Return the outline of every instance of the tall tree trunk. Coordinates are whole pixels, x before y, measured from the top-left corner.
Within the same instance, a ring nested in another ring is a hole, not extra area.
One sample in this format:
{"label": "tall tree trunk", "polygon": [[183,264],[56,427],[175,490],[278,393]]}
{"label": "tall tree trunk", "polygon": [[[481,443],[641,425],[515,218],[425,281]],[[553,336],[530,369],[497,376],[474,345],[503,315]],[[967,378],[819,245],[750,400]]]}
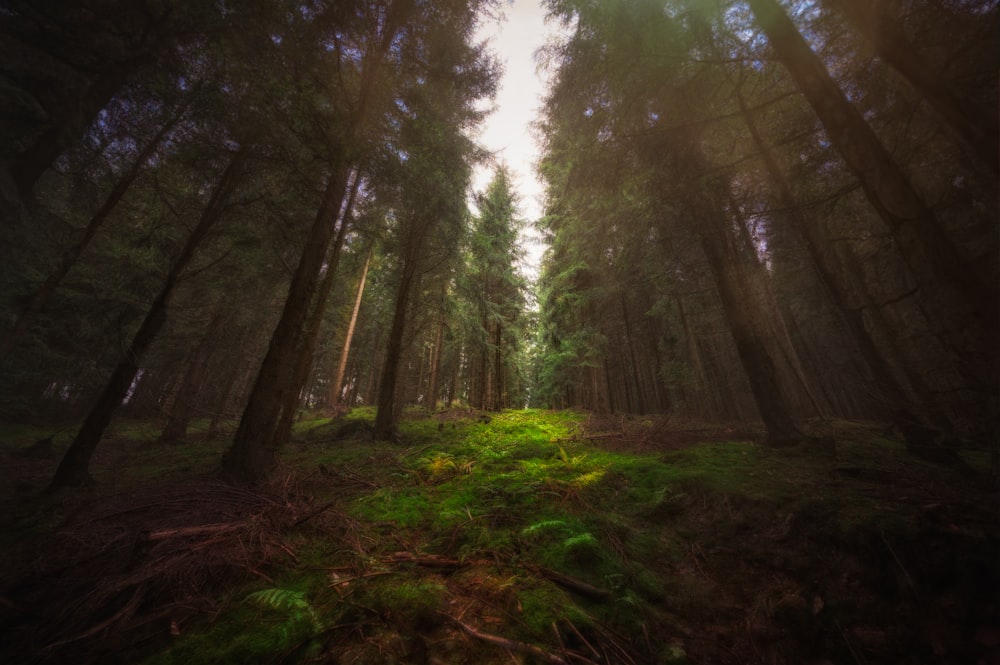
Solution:
{"label": "tall tree trunk", "polygon": [[677,306],[683,334],[683,338],[687,343],[688,364],[692,372],[693,388],[693,395],[688,407],[700,416],[704,416],[710,412],[707,402],[709,398],[707,394],[707,378],[701,351],[687,317],[683,301],[679,296],[675,295],[674,300]]}
{"label": "tall tree trunk", "polygon": [[141,151],[128,171],[120,178],[103,203],[90,219],[81,238],[63,253],[58,264],[43,284],[32,296],[24,310],[16,320],[13,327],[0,340],[0,365],[27,331],[37,315],[45,305],[56,288],[76,262],[83,251],[89,244],[103,223],[123,197],[140,172],[145,164],[162,143],[165,138],[183,117],[183,109],[166,122]]}
{"label": "tall tree trunk", "polygon": [[395,298],[394,312],[386,348],[386,353],[378,391],[377,411],[373,434],[374,440],[391,440],[395,438],[396,428],[395,400],[400,361],[402,356],[403,341],[411,291],[415,279],[416,265],[415,251],[405,259]]}
{"label": "tall tree trunk", "polygon": [[340,211],[338,231],[327,256],[325,274],[317,289],[312,309],[295,356],[291,388],[287,391],[275,432],[273,445],[278,450],[289,440],[295,415],[313,363],[314,354],[329,297],[336,279],[341,252],[350,223],[354,204],[361,180],[361,173],[356,170],[350,191]]}
{"label": "tall tree trunk", "polygon": [[209,423],[207,435],[209,439],[214,439],[221,433],[223,423],[228,417],[228,409],[230,400],[237,387],[246,385],[250,378],[247,371],[242,369],[238,363],[234,363],[229,369],[215,400],[215,403]]}
{"label": "tall tree trunk", "polygon": [[502,357],[503,353],[502,340],[502,336],[503,326],[499,320],[495,323],[494,340],[494,356],[493,397],[491,410],[499,411],[505,408],[503,388],[503,381],[504,365]]}
{"label": "tall tree trunk", "polygon": [[282,313],[257,376],[232,444],[222,458],[223,473],[234,481],[256,483],[267,479],[275,465],[279,444],[277,437],[280,418],[290,392],[297,394],[300,387],[292,384],[302,334],[319,281],[319,274],[328,250],[347,185],[349,170],[345,165],[331,172],[322,200],[307,238],[302,255],[291,283]]}
{"label": "tall tree trunk", "polygon": [[869,200],[891,232],[911,274],[915,277],[925,298],[933,307],[934,325],[949,338],[948,344],[963,359],[964,372],[978,390],[993,390],[995,357],[991,348],[996,338],[997,288],[977,278],[973,269],[964,263],[951,239],[946,235],[932,212],[921,199],[910,182],[856,108],[851,104],[776,0],[747,0],[775,52],[788,70],[822,122],[831,141],[859,180]]}
{"label": "tall tree trunk", "polygon": [[751,237],[746,220],[741,213],[739,204],[730,196],[730,205],[737,218],[739,248],[737,254],[744,259],[738,264],[744,276],[744,282],[753,295],[755,304],[763,313],[758,319],[767,324],[770,330],[768,334],[762,336],[770,345],[772,358],[783,360],[783,373],[792,375],[781,383],[790,386],[797,383],[800,391],[816,415],[822,415],[824,411],[816,397],[813,389],[806,377],[797,350],[791,340],[784,317],[777,303],[769,275],[758,257],[757,248]]}
{"label": "tall tree trunk", "polygon": [[[625,373],[626,390],[631,392],[634,396],[630,401],[629,412],[634,413],[645,414],[647,410],[647,401],[644,391],[644,382],[641,376],[631,326],[626,300],[623,294],[620,299],[625,335],[625,346],[628,350],[628,369]],[[631,384],[631,390],[628,389]]]}
{"label": "tall tree trunk", "polygon": [[[698,192],[692,202],[701,215],[697,229],[702,248],[714,278],[728,325],[735,343],[740,361],[745,370],[758,411],[767,431],[767,444],[777,446],[794,444],[805,438],[794,422],[779,379],[777,366],[765,338],[766,331],[758,296],[746,282],[745,272],[740,267],[744,260],[735,248],[727,220],[717,200],[710,198],[711,192]],[[701,158],[696,147],[689,147],[692,161],[700,162]]]}
{"label": "tall tree trunk", "polygon": [[436,332],[431,362],[430,375],[427,394],[427,409],[432,412],[436,410],[439,390],[439,382],[441,359],[441,349],[443,344],[445,327],[447,322],[444,307],[444,303],[447,293],[447,280],[442,284],[441,305],[442,309],[440,313]]}
{"label": "tall tree trunk", "polygon": [[230,160],[200,218],[181,251],[174,259],[163,286],[151,306],[123,358],[116,367],[100,397],[89,413],[58,467],[49,489],[54,490],[65,487],[90,484],[89,462],[115,411],[120,407],[134,380],[143,356],[166,321],[168,304],[180,275],[189,263],[196,249],[222,214],[229,198],[240,180],[248,150],[245,145]]}
{"label": "tall tree trunk", "polygon": [[702,246],[716,281],[728,323],[742,364],[745,369],[757,407],[767,431],[767,442],[771,445],[785,445],[801,441],[804,437],[795,424],[782,392],[775,363],[762,339],[753,315],[747,311],[746,293],[741,287],[740,276],[733,266],[737,259],[729,249],[728,239],[721,237],[724,228],[704,231],[701,236]]}
{"label": "tall tree trunk", "polygon": [[982,163],[996,176],[1000,167],[1000,131],[996,108],[989,113],[958,93],[941,74],[940,68],[925,58],[908,38],[903,27],[903,17],[888,10],[889,5],[899,5],[881,0],[873,2],[859,2],[855,0],[826,0],[827,4],[844,16],[851,24],[871,45],[878,56],[906,79],[927,101]]}
{"label": "tall tree trunk", "polygon": [[368,250],[358,285],[356,297],[351,316],[346,332],[335,377],[331,387],[330,402],[334,407],[340,403],[340,395],[354,333],[363,297],[367,275],[374,250],[374,244]]}
{"label": "tall tree trunk", "polygon": [[184,440],[197,397],[204,382],[207,365],[211,355],[218,344],[218,335],[224,320],[224,314],[221,310],[211,320],[200,342],[189,360],[188,368],[179,384],[173,399],[166,424],[159,437],[160,443],[176,443]]}

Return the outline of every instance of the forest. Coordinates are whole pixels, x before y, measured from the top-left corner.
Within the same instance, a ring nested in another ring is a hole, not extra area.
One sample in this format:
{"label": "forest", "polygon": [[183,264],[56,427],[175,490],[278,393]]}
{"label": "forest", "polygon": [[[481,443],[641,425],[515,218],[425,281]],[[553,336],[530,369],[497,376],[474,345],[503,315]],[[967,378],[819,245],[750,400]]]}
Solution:
{"label": "forest", "polygon": [[[527,220],[511,166],[476,140],[503,77],[503,56],[476,32],[510,8],[501,0],[0,0],[0,554],[0,659],[13,663],[508,663],[825,664],[1000,662],[1000,125],[997,56],[1000,2],[976,0],[540,0],[556,35],[535,56],[549,84],[534,127],[545,210]],[[526,232],[542,236],[540,266],[526,261]]]}

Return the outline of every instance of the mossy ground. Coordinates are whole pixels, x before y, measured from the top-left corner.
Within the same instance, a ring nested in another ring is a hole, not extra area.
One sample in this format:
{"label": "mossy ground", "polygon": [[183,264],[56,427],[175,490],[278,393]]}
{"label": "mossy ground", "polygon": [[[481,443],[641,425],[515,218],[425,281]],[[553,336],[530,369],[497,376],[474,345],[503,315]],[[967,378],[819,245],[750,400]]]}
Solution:
{"label": "mossy ground", "polygon": [[[1000,658],[1000,612],[995,591],[1000,581],[996,495],[986,483],[912,459],[890,434],[871,424],[819,422],[812,429],[825,440],[779,451],[754,444],[753,432],[684,427],[645,418],[601,423],[576,412],[516,411],[485,415],[461,411],[408,415],[401,424],[401,442],[372,442],[345,424],[373,418],[371,410],[357,410],[340,419],[312,418],[299,422],[277,478],[285,501],[304,507],[282,526],[281,541],[262,567],[216,588],[191,591],[202,599],[168,611],[125,652],[100,652],[101,662],[188,663],[494,663],[550,661],[609,663],[988,663]],[[148,422],[119,425],[94,464],[99,487],[50,498],[36,495],[69,438],[60,434],[43,455],[22,454],[45,432],[17,427],[0,431],[3,453],[18,475],[6,485],[3,547],[18,564],[8,571],[8,588],[31,570],[17,555],[83,505],[182,478],[210,477],[227,442],[195,434],[187,444],[161,446]],[[16,598],[5,597],[4,625],[24,628]],[[79,638],[84,645],[102,633]]]}

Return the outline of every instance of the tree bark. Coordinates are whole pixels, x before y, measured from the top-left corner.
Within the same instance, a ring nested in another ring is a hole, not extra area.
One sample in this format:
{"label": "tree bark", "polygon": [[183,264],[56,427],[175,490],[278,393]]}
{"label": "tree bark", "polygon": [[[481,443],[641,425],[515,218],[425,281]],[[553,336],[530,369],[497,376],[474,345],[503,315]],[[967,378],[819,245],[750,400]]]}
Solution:
{"label": "tree bark", "polygon": [[734,268],[735,257],[727,240],[723,235],[725,227],[715,228],[719,223],[711,222],[712,228],[701,233],[701,243],[716,282],[729,326],[742,364],[745,369],[757,407],[767,431],[767,442],[771,445],[786,445],[796,443],[804,438],[791,417],[790,409],[783,396],[774,361],[760,336],[752,316],[747,310],[746,295],[741,287],[740,276]]}
{"label": "tree bark", "polygon": [[504,383],[504,365],[502,357],[503,325],[498,319],[495,324],[496,326],[494,333],[494,355],[493,398],[490,410],[499,411],[505,408]]}
{"label": "tree bark", "polygon": [[243,146],[231,159],[220,179],[196,226],[190,233],[184,246],[172,264],[164,284],[130,344],[124,357],[114,370],[108,383],[98,400],[89,413],[58,467],[49,489],[56,490],[64,487],[86,485],[93,482],[89,474],[89,462],[114,413],[121,405],[133,383],[143,356],[166,321],[168,303],[181,274],[191,260],[196,249],[222,214],[226,204],[241,178],[249,147]]}

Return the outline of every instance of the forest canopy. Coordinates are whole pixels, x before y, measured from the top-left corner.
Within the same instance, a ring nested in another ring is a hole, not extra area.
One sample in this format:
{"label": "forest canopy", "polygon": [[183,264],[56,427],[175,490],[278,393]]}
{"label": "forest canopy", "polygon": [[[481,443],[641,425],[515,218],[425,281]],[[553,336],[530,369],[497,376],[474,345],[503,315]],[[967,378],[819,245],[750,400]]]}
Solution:
{"label": "forest canopy", "polygon": [[[222,472],[233,480],[260,482],[270,477],[300,412],[375,405],[373,436],[391,441],[403,408],[464,407],[492,411],[529,405],[628,414],[660,413],[711,422],[761,422],[764,443],[800,443],[810,419],[836,417],[891,422],[913,453],[947,463],[962,447],[996,446],[998,304],[996,3],[967,1],[548,0],[549,21],[563,30],[539,55],[551,83],[537,125],[546,198],[542,219],[523,220],[510,172],[473,139],[498,85],[503,66],[475,28],[503,11],[504,3],[442,0],[187,2],[180,0],[4,1],[2,11],[0,181],[4,241],[0,250],[0,403],[5,421],[58,423],[77,432],[53,479],[53,488],[90,483],[89,461],[114,417],[152,418],[162,424],[162,442],[183,441],[197,420],[210,435],[230,437]],[[537,280],[526,278],[519,236],[531,221],[548,244]],[[472,192],[472,170],[487,167],[494,176],[484,191]]]}

